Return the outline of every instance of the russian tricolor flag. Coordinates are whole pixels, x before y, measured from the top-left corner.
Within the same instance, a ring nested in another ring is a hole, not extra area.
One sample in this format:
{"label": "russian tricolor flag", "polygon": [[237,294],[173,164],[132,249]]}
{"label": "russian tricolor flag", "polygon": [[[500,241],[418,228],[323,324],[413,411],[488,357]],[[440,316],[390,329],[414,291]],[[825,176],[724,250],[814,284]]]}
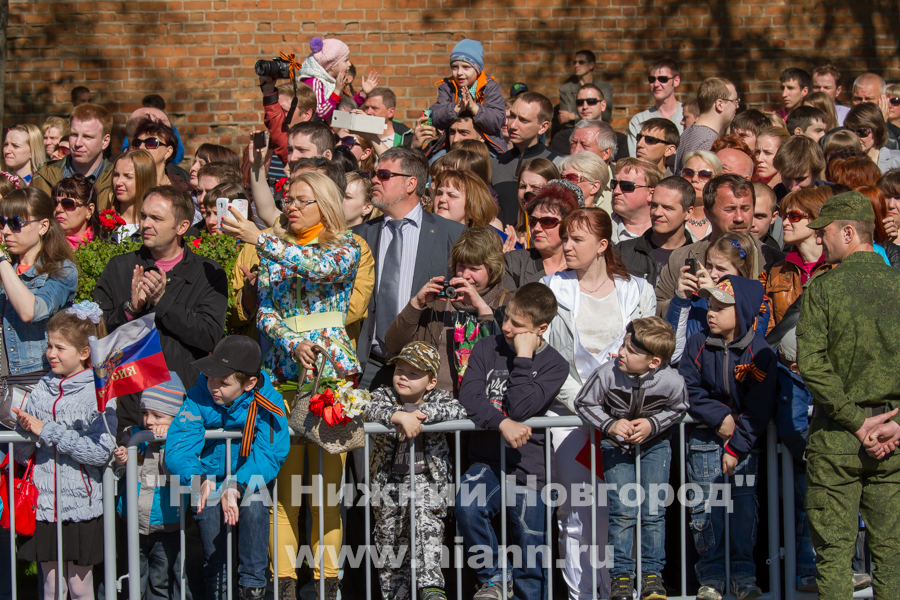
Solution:
{"label": "russian tricolor flag", "polygon": [[136,319],[120,327],[103,339],[90,338],[91,358],[93,367],[98,407],[99,412],[103,413],[109,400],[116,397],[139,392],[150,387],[170,380],[169,371],[162,353],[159,334],[155,324],[155,315],[152,313]]}

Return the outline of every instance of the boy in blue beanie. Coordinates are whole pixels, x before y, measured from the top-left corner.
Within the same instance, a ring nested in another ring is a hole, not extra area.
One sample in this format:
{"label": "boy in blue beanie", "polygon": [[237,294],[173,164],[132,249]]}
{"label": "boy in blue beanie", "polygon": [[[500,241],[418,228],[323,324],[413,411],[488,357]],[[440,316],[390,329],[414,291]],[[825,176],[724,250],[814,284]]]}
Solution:
{"label": "boy in blue beanie", "polygon": [[445,133],[428,151],[429,158],[442,149],[449,151],[449,137],[447,133],[451,125],[461,119],[472,119],[475,128],[493,156],[506,152],[506,146],[501,136],[501,129],[506,121],[505,101],[499,83],[491,77],[484,74],[484,54],[481,42],[464,38],[454,47],[450,57],[451,76],[437,83],[439,87],[437,102],[431,106],[433,126]]}

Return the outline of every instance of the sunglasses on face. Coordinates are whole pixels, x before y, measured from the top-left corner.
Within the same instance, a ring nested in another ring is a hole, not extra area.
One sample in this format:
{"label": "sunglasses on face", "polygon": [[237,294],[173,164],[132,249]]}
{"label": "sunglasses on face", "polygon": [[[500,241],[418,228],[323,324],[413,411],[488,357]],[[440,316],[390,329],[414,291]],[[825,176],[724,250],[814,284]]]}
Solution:
{"label": "sunglasses on face", "polygon": [[891,106],[896,107],[900,107],[900,97],[893,97],[888,99]]}
{"label": "sunglasses on face", "polygon": [[157,149],[160,145],[167,146],[169,145],[164,142],[156,137],[150,137],[143,139],[138,139],[133,142],[133,147],[137,149],[141,148],[142,146],[148,150],[153,149]]}
{"label": "sunglasses on face", "polygon": [[582,60],[575,60],[574,63],[576,65],[583,65],[588,64],[588,61]]}
{"label": "sunglasses on face", "polygon": [[643,185],[639,185],[634,182],[625,180],[619,180],[613,179],[609,181],[610,189],[614,191],[617,187],[620,188],[623,193],[629,193],[634,192],[638,188],[649,188],[650,186]]}
{"label": "sunglasses on face", "polygon": [[685,179],[690,180],[696,175],[700,181],[706,181],[710,180],[713,176],[713,172],[710,170],[704,169],[697,171],[693,169],[687,168],[682,168],[682,175]]}
{"label": "sunglasses on face", "polygon": [[556,227],[561,223],[561,219],[556,217],[542,217],[538,218],[532,218],[531,223],[533,227],[540,223],[542,229],[547,230],[552,229]]}
{"label": "sunglasses on face", "polygon": [[595,98],[587,98],[585,99],[580,99],[576,100],[576,106],[580,107],[586,104],[590,106],[594,106],[600,103],[602,100]]}
{"label": "sunglasses on face", "polygon": [[369,171],[353,171],[356,173],[361,177],[364,179],[371,179],[372,175]]}
{"label": "sunglasses on face", "polygon": [[575,173],[570,173],[563,175],[564,179],[572,183],[579,184],[577,183],[588,181],[581,176]]}
{"label": "sunglasses on face", "polygon": [[11,232],[15,233],[19,233],[25,225],[40,221],[38,220],[23,220],[17,216],[6,217],[0,216],[0,229],[4,228],[8,226]]}
{"label": "sunglasses on face", "polygon": [[356,138],[351,136],[346,137],[342,137],[340,141],[341,145],[351,148],[358,144]]}
{"label": "sunglasses on face", "polygon": [[653,145],[662,144],[666,143],[665,140],[658,138],[646,135],[639,133],[636,137],[636,141],[639,142],[643,139],[648,144]]}
{"label": "sunglasses on face", "polygon": [[58,198],[55,202],[55,206],[61,206],[66,212],[70,212],[75,210],[79,206],[83,206],[83,204],[72,198]]}
{"label": "sunglasses on face", "polygon": [[862,128],[858,129],[852,130],[859,138],[863,138],[872,135],[872,128]]}
{"label": "sunglasses on face", "polygon": [[374,172],[374,178],[381,180],[388,180],[394,177],[411,177],[411,175],[393,172],[386,169],[376,169]]}
{"label": "sunglasses on face", "polygon": [[654,76],[650,75],[652,76],[648,76],[648,83],[653,84],[657,82],[664,84],[668,83],[674,77],[666,76]]}
{"label": "sunglasses on face", "polygon": [[785,215],[791,223],[796,223],[804,219],[808,219],[810,215],[801,211],[794,210],[787,212]]}

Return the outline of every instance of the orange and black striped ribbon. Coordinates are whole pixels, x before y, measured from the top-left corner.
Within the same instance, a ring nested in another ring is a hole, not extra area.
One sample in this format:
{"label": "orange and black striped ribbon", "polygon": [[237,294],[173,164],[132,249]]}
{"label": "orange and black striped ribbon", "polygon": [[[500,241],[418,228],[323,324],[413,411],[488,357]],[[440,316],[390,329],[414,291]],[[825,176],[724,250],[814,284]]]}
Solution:
{"label": "orange and black striped ribbon", "polygon": [[257,391],[254,395],[254,399],[251,401],[246,420],[242,433],[242,439],[239,456],[244,457],[248,457],[255,437],[256,429],[256,417],[258,409],[260,405],[268,411],[278,415],[284,417],[285,413],[283,409]]}

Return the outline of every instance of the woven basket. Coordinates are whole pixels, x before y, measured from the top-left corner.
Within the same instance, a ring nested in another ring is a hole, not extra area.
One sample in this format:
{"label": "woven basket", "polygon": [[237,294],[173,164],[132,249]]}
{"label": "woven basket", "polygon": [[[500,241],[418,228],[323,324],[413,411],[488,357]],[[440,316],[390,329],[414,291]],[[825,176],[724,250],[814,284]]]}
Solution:
{"label": "woven basket", "polygon": [[[323,418],[311,413],[309,409],[311,396],[318,393],[321,375],[324,370],[326,359],[330,362],[337,373],[337,365],[328,353],[317,344],[312,349],[320,355],[316,371],[316,376],[312,389],[308,391],[298,390],[289,418],[289,425],[297,433],[307,440],[316,444],[331,454],[338,454],[351,451],[363,447],[365,443],[364,424],[362,416],[354,417],[350,423],[341,425],[329,426]],[[301,385],[307,375],[305,367],[299,374],[298,381]]]}

